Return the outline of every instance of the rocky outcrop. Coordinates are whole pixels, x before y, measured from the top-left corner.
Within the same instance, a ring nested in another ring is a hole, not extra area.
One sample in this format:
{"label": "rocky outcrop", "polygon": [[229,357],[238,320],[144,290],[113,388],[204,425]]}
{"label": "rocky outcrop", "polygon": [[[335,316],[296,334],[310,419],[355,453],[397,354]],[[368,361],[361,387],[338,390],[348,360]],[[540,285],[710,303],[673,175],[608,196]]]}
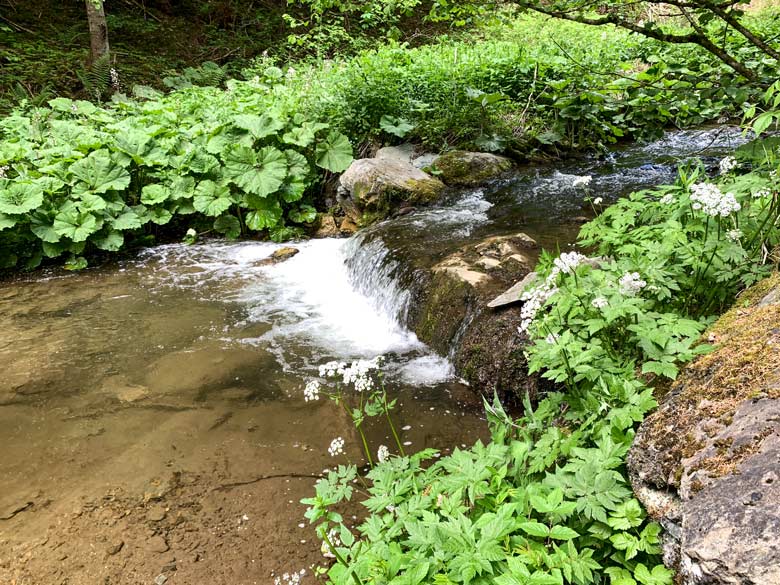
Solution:
{"label": "rocky outcrop", "polygon": [[442,155],[436,158],[433,163],[439,173],[439,177],[445,184],[455,186],[474,186],[493,178],[511,169],[513,165],[510,159],[487,153],[459,151],[454,151]]}
{"label": "rocky outcrop", "polygon": [[656,411],[641,426],[627,461],[635,491],[650,513],[666,528],[665,561],[678,570],[682,585],[705,584],[762,585],[780,583],[780,397],[780,277],[776,277],[752,289],[708,331],[708,339],[717,349],[688,365]]}
{"label": "rocky outcrop", "polygon": [[382,158],[356,160],[339,179],[338,201],[345,213],[359,226],[367,225],[388,216],[398,208],[431,203],[438,199],[444,189],[443,183],[407,162],[390,156]]}
{"label": "rocky outcrop", "polygon": [[504,398],[514,398],[536,393],[536,379],[528,377],[523,348],[527,340],[517,329],[520,322],[520,309],[516,306],[497,311],[487,308],[488,302],[513,283],[529,273],[536,244],[533,239],[522,233],[488,238],[476,244],[467,246],[450,255],[433,267],[410,316],[410,325],[420,339],[440,353],[451,357],[459,374],[468,382],[484,394],[491,395],[495,391]]}

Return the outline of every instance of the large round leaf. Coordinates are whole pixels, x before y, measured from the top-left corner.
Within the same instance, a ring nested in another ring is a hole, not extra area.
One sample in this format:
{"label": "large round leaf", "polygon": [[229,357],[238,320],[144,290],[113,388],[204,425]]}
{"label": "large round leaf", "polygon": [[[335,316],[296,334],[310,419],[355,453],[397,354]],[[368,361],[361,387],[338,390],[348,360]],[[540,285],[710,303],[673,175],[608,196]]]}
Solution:
{"label": "large round leaf", "polygon": [[331,131],[325,141],[317,145],[316,149],[317,165],[332,172],[342,172],[346,170],[353,161],[353,152],[352,147],[347,137],[336,131]]}
{"label": "large round leaf", "polygon": [[285,124],[278,113],[270,112],[259,116],[251,114],[236,115],[233,119],[234,124],[240,128],[249,131],[252,136],[256,139],[261,139],[277,132],[283,128]]}
{"label": "large round leaf", "polygon": [[225,185],[219,185],[212,181],[206,180],[199,183],[195,191],[193,203],[195,210],[203,213],[208,216],[215,217],[219,216],[228,209],[229,209],[234,202],[231,196],[229,187]]}
{"label": "large round leaf", "polygon": [[265,147],[256,154],[249,148],[240,146],[229,150],[225,157],[224,175],[245,191],[263,197],[275,192],[280,188],[287,175],[287,160],[284,153],[273,147]]}
{"label": "large round leaf", "polygon": [[107,149],[101,149],[91,153],[86,157],[70,165],[70,172],[77,178],[84,182],[90,190],[96,193],[103,193],[111,189],[122,190],[128,187],[130,183],[130,175],[126,169],[112,160]]}
{"label": "large round leaf", "polygon": [[17,222],[17,220],[7,215],[0,213],[0,231],[14,226]]}
{"label": "large round leaf", "polygon": [[70,238],[74,242],[84,242],[93,233],[99,230],[102,226],[102,221],[100,221],[93,215],[89,213],[81,213],[73,209],[58,213],[55,217],[53,227],[57,234]]}
{"label": "large round leaf", "polygon": [[266,200],[266,204],[263,208],[254,210],[248,213],[246,217],[246,224],[249,229],[257,231],[276,226],[282,217],[283,211],[281,207],[277,201],[270,201]]}
{"label": "large round leaf", "polygon": [[146,205],[156,205],[165,202],[170,196],[171,192],[169,188],[160,184],[145,185],[142,190],[141,202]]}
{"label": "large round leaf", "polygon": [[42,205],[43,201],[43,192],[39,187],[33,184],[24,182],[13,182],[4,189],[0,190],[0,213],[15,214],[23,214],[31,211]]}

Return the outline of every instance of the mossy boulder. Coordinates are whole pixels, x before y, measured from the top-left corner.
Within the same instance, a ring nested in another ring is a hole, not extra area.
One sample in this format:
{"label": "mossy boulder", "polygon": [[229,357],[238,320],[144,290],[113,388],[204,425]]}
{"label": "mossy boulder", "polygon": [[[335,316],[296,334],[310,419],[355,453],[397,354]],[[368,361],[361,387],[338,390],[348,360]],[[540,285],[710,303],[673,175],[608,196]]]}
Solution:
{"label": "mossy boulder", "polygon": [[634,490],[650,512],[666,529],[665,561],[679,571],[680,583],[747,584],[780,583],[780,373],[780,277],[776,276],[746,292],[729,312],[722,316],[705,335],[706,341],[715,345],[715,350],[687,366],[655,412],[641,425],[628,459]]}
{"label": "mossy boulder", "polygon": [[399,208],[433,203],[439,198],[445,187],[440,180],[431,176],[407,162],[393,158],[357,159],[340,178],[338,194],[340,204],[345,213],[359,226],[364,226],[387,217]]}
{"label": "mossy boulder", "polygon": [[516,331],[521,321],[519,308],[514,307],[498,311],[488,309],[488,301],[529,272],[537,246],[533,239],[521,233],[489,238],[461,249],[445,258],[433,267],[424,283],[417,285],[420,293],[416,296],[410,316],[410,325],[420,339],[441,354],[450,355],[458,373],[479,393],[489,396],[496,392],[504,399],[522,398],[527,392],[534,396],[536,392],[536,379],[528,376],[523,350],[528,340]]}
{"label": "mossy boulder", "polygon": [[436,158],[434,164],[440,178],[445,184],[455,186],[474,186],[485,182],[511,169],[513,164],[510,159],[488,153],[460,151],[452,151]]}

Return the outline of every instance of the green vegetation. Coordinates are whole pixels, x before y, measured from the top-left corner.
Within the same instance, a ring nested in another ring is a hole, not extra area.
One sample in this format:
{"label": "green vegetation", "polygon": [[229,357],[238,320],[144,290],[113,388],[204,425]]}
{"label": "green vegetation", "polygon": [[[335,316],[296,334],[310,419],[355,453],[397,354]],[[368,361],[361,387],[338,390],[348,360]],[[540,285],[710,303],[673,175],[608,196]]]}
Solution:
{"label": "green vegetation", "polygon": [[190,229],[212,230],[234,238],[246,231],[268,230],[271,239],[285,239],[301,233],[295,226],[313,221],[317,214],[304,193],[316,179],[316,168],[339,173],[352,161],[352,149],[347,138],[324,123],[303,116],[286,97],[284,87],[274,84],[283,76],[280,70],[269,69],[264,81],[231,83],[225,92],[214,88],[186,88],[164,97],[149,89],[142,90],[150,101],[124,101],[104,109],[88,102],[57,98],[46,109],[34,108],[26,115],[10,115],[0,123],[4,140],[0,147],[3,175],[0,184],[0,262],[7,268],[22,263],[30,268],[40,264],[42,257],[55,258],[67,253],[69,267],[85,266],[84,254],[88,247],[115,252],[121,248],[126,237],[153,233],[160,226],[170,225],[181,234]]}
{"label": "green vegetation", "polygon": [[[532,340],[528,349],[530,369],[555,382],[563,391],[548,393],[535,407],[526,400],[524,416],[512,421],[497,401],[486,405],[493,440],[434,460],[439,455],[430,449],[407,457],[402,452],[376,464],[357,487],[358,469],[353,465],[341,466],[317,483],[315,496],[302,501],[310,507],[306,513],[337,562],[325,571],[331,583],[397,583],[535,585],[550,584],[671,585],[673,574],[660,563],[660,526],[649,520],[631,490],[624,461],[638,425],[656,404],[650,383],[654,378],[676,378],[679,366],[712,349],[698,340],[714,312],[730,304],[738,290],[770,274],[773,267],[764,261],[766,251],[780,244],[780,184],[776,176],[777,160],[764,155],[774,142],[770,138],[744,147],[721,163],[721,177],[713,184],[699,165],[681,169],[677,184],[635,194],[611,207],[582,229],[580,243],[599,255],[594,263],[577,252],[542,259],[537,282],[524,293],[523,326]],[[369,516],[351,531],[334,508],[356,495]]]}
{"label": "green vegetation", "polygon": [[[102,250],[113,252],[132,242],[217,232],[233,238],[257,231],[277,240],[298,237],[324,207],[322,186],[331,172],[343,171],[351,160],[353,144],[360,152],[374,143],[410,140],[439,151],[458,146],[510,153],[518,157],[555,155],[573,149],[601,148],[622,138],[654,136],[671,123],[681,127],[739,113],[758,104],[760,94],[703,50],[666,46],[620,30],[589,27],[573,23],[553,26],[542,17],[522,17],[492,28],[483,27],[468,40],[442,42],[414,49],[396,43],[352,57],[279,68],[271,58],[261,58],[241,73],[247,81],[230,80],[223,89],[207,85],[224,81],[225,71],[212,63],[164,78],[165,84],[175,89],[166,95],[146,86],[135,86],[132,99],[115,92],[110,103],[98,104],[58,97],[42,108],[25,101],[0,123],[0,166],[4,168],[0,186],[0,265],[6,268],[38,266],[43,259],[65,257],[69,267],[83,267],[90,255]],[[99,98],[110,71],[97,71],[87,81]],[[751,51],[734,44],[733,51]]]}

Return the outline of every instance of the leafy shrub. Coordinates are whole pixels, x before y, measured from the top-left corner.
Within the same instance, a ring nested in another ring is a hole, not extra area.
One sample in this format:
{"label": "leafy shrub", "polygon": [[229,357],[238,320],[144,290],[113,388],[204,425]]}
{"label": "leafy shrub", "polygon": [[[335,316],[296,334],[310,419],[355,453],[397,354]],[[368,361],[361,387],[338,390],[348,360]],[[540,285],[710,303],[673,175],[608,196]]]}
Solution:
{"label": "leafy shrub", "polygon": [[139,101],[121,101],[109,107],[99,107],[87,102],[60,98],[50,101],[50,108],[33,108],[27,113],[18,112],[0,121],[0,168],[0,266],[36,266],[44,257],[53,258],[68,253],[72,267],[84,266],[83,253],[89,249],[116,251],[124,245],[125,237],[153,233],[157,227],[179,222],[182,232],[193,226],[235,237],[249,231],[266,231],[275,239],[286,239],[299,232],[298,225],[312,222],[316,214],[307,190],[318,180],[318,169],[334,172],[344,171],[352,159],[352,148],[347,138],[324,122],[305,116],[286,95],[279,70],[270,70],[263,80],[230,83],[227,90],[191,87],[162,96],[148,89],[140,92],[154,99]]}

